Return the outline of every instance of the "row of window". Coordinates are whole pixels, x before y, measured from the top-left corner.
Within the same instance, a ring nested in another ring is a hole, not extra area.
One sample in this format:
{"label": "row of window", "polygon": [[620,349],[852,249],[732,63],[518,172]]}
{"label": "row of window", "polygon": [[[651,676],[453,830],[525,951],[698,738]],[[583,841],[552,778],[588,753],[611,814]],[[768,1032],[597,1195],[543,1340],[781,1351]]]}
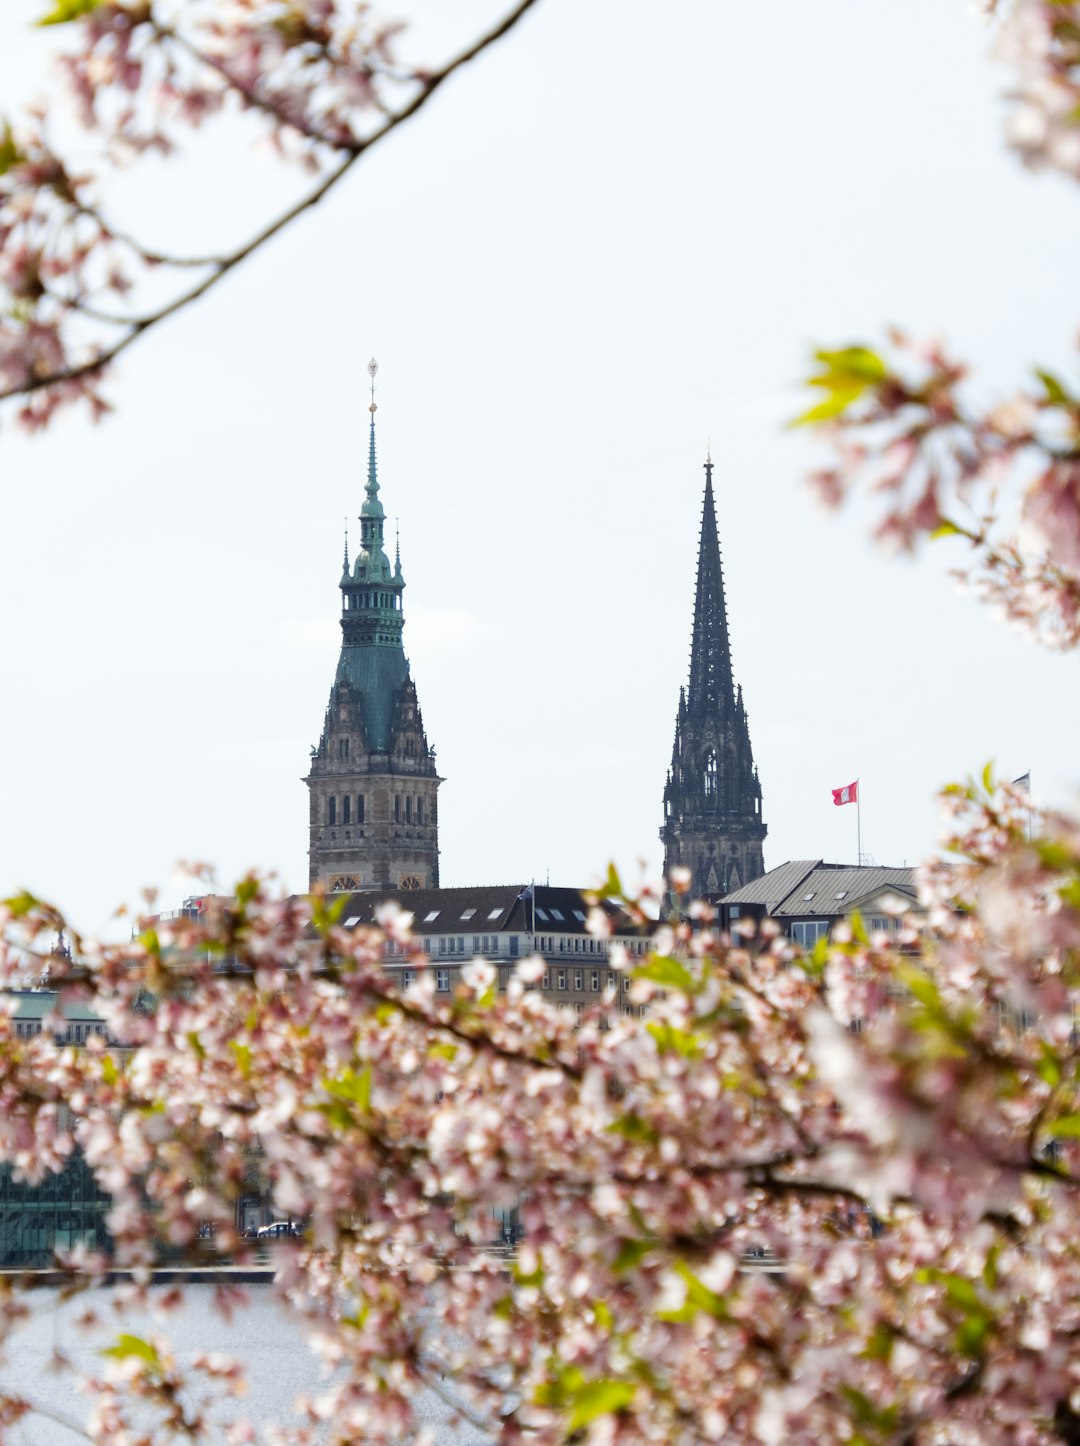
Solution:
{"label": "row of window", "polygon": [[[326,824],[335,827],[339,822],[344,825],[364,824],[366,815],[365,795],[359,794],[354,798],[346,793],[339,798],[331,795],[326,801]],[[424,825],[426,821],[425,799],[407,795],[395,795],[393,806],[394,822]]]}
{"label": "row of window", "polygon": [[[575,992],[585,992],[587,987],[592,993],[600,993],[603,987],[612,990],[618,989],[616,971],[586,970],[570,970],[544,971],[541,988],[545,991],[567,992],[571,976],[573,981],[572,987]],[[451,969],[437,967],[435,971],[437,991],[449,992],[450,987]],[[498,971],[498,987],[505,992],[513,971],[505,968]],[[407,969],[402,972],[403,987],[408,988],[416,981],[417,970]],[[622,993],[628,993],[631,981],[629,976],[622,975]]]}
{"label": "row of window", "polygon": [[348,825],[355,821],[358,825],[365,822],[365,795],[360,794],[355,797],[355,817],[354,813],[354,801],[350,795],[343,795],[339,803],[337,796],[332,796],[327,799],[326,821],[328,825],[335,826],[339,821],[339,811],[341,824]]}

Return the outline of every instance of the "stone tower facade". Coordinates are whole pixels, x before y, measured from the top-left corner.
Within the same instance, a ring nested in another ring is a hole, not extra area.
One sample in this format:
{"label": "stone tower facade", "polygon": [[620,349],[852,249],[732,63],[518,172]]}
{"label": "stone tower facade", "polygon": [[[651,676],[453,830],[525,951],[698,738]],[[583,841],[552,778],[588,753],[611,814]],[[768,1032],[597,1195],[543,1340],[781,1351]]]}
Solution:
{"label": "stone tower facade", "polygon": [[333,891],[430,889],[439,886],[437,793],[439,785],[434,750],[429,747],[402,639],[404,582],[398,553],[392,568],[384,550],[385,511],[380,500],[376,468],[374,378],[377,367],[373,360],[368,475],[361,515],[361,547],[350,567],[347,544],[342,579],[342,645],[319,745],[312,749],[309,775],[309,887],[321,884]]}
{"label": "stone tower facade", "polygon": [[762,818],[761,789],[753,757],[741,686],[736,690],[733,681],[724,585],[712,482],[712,458],[705,462],[706,480],[700,537],[689,685],[680,691],[672,760],[664,792],[664,820],[660,835],[665,850],[665,876],[677,865],[691,870],[691,898],[714,899],[764,874],[763,843],[767,830]]}

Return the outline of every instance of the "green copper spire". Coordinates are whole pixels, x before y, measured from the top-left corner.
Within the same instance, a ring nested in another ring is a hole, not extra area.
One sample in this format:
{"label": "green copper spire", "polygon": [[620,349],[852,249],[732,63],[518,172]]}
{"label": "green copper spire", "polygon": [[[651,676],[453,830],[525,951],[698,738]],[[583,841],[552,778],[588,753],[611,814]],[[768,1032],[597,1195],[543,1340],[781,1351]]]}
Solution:
{"label": "green copper spire", "polygon": [[402,644],[402,595],[404,587],[399,555],[393,570],[384,550],[385,511],[379,497],[376,456],[374,380],[379,366],[373,358],[368,366],[371,388],[368,475],[360,514],[361,538],[351,569],[347,566],[341,582],[343,604],[341,622],[343,639],[337,674],[339,680],[348,680],[359,700],[368,746],[375,753],[388,749],[397,694],[409,671]]}

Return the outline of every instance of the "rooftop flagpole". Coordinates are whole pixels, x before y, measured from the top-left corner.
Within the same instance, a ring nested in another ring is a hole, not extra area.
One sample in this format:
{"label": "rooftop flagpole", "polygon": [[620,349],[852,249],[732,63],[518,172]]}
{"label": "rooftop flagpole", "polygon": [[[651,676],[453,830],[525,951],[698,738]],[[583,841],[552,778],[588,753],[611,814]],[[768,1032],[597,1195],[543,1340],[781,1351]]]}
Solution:
{"label": "rooftop flagpole", "polygon": [[859,788],[859,779],[856,779],[855,790],[855,796],[857,811],[857,864],[861,867],[863,859],[861,843],[861,796]]}

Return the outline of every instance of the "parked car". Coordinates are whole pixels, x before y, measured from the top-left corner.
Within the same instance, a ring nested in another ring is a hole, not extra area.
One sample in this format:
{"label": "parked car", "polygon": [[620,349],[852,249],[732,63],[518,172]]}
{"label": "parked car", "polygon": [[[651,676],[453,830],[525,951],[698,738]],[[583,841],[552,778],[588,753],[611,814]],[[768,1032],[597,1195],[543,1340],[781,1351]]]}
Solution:
{"label": "parked car", "polygon": [[293,1222],[277,1221],[266,1225],[258,1229],[255,1238],[259,1240],[265,1240],[281,1238],[299,1238],[301,1231]]}

